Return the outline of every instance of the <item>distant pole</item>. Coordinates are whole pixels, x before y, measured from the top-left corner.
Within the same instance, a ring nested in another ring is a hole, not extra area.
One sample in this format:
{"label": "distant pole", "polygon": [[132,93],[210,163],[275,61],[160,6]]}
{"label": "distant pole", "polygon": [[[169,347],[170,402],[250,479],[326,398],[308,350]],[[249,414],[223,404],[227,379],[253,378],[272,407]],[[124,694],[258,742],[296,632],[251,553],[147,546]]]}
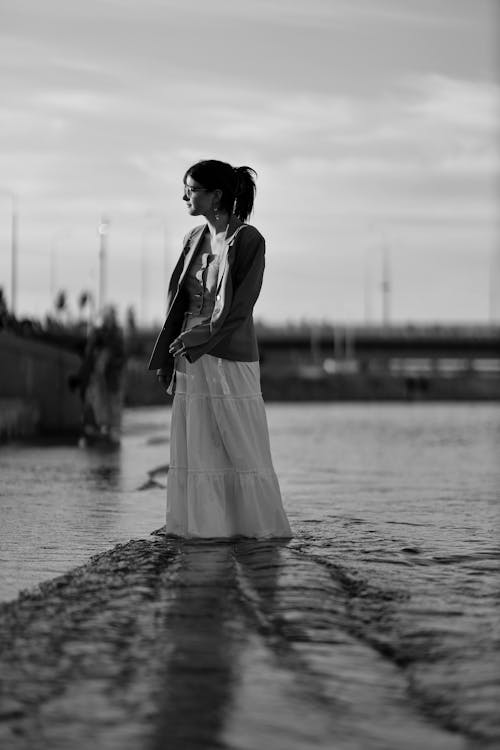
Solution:
{"label": "distant pole", "polygon": [[489,261],[489,276],[488,283],[489,281],[488,300],[489,306],[488,313],[489,323],[493,326],[495,319],[495,253],[494,249],[492,249]]}
{"label": "distant pole", "polygon": [[146,324],[146,312],[147,290],[147,241],[146,234],[147,230],[143,226],[141,238],[141,264],[140,287],[140,322],[144,327]]}
{"label": "distant pole", "polygon": [[364,316],[365,322],[368,326],[371,322],[372,317],[371,294],[372,290],[371,289],[372,285],[371,270],[367,264],[367,260],[365,256],[364,279]]}
{"label": "distant pole", "polygon": [[13,193],[11,193],[12,204],[11,223],[11,309],[14,316],[17,310],[18,275],[18,224],[17,201],[17,196]]}
{"label": "distant pole", "polygon": [[52,308],[57,293],[58,277],[59,255],[59,242],[68,236],[68,228],[62,228],[62,229],[54,233],[51,240],[50,253],[50,307]]}
{"label": "distant pole", "polygon": [[498,291],[500,283],[500,250],[494,247],[493,246],[490,258],[489,289],[489,320],[491,325],[493,325],[497,322],[498,312],[497,306],[498,304]]}
{"label": "distant pole", "polygon": [[390,308],[391,296],[391,283],[390,262],[390,258],[388,248],[384,247],[382,255],[382,281],[381,285],[382,293],[382,315],[383,325],[387,327],[390,323],[390,318],[391,312]]}
{"label": "distant pole", "polygon": [[54,241],[53,241],[51,249],[50,260],[50,306],[51,308],[55,298],[57,282],[57,252]]}
{"label": "distant pole", "polygon": [[109,219],[102,215],[100,222],[98,231],[100,240],[99,243],[99,275],[98,298],[98,309],[101,313],[106,302],[107,286],[107,239],[109,227]]}

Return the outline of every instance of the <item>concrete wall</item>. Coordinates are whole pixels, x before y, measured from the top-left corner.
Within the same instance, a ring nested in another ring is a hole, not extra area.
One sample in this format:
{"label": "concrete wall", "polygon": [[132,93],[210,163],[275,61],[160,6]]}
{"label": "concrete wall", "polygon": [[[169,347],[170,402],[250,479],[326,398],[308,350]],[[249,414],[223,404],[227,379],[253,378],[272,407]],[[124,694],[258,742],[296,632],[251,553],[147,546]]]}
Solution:
{"label": "concrete wall", "polygon": [[71,393],[67,385],[67,376],[78,369],[80,360],[77,355],[47,344],[19,337],[6,332],[0,332],[0,398],[21,400],[36,407],[39,417],[38,427],[40,432],[48,434],[77,433],[80,425],[80,402],[77,394]]}
{"label": "concrete wall", "polygon": [[32,437],[38,433],[39,413],[37,405],[24,400],[11,398],[7,399],[0,398],[0,442],[7,441],[11,439],[20,438]]}

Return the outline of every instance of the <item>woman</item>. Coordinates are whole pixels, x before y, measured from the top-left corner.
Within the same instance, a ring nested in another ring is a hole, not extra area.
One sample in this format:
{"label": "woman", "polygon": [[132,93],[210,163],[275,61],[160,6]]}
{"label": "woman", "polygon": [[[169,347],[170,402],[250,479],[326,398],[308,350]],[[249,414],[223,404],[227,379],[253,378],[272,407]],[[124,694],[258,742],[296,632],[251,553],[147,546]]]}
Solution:
{"label": "woman", "polygon": [[195,163],[184,175],[184,199],[189,215],[205,217],[206,222],[186,234],[182,253],[170,280],[166,321],[154,347],[148,369],[156,369],[160,380],[174,396],[171,426],[171,458],[168,476],[166,533],[183,537],[222,538],[241,536],[258,538],[291,536],[290,527],[282,505],[279,485],[272,465],[266,417],[261,394],[257,343],[252,314],[261,287],[264,268],[265,241],[256,228],[244,223],[252,211],[255,193],[255,172],[247,167],[234,168],[226,162],[208,160]]}

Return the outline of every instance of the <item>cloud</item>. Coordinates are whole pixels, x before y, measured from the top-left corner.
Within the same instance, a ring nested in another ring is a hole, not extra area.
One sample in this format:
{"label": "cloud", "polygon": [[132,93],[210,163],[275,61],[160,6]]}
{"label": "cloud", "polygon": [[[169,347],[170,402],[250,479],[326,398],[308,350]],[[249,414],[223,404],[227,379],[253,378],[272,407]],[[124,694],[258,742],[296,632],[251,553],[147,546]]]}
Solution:
{"label": "cloud", "polygon": [[105,111],[108,107],[109,101],[105,95],[92,91],[69,89],[63,90],[51,90],[38,93],[34,96],[33,102],[34,106],[73,114],[92,115],[102,116]]}
{"label": "cloud", "polygon": [[410,89],[414,88],[418,99],[408,106],[410,114],[425,120],[431,121],[436,125],[448,126],[454,129],[468,129],[480,132],[499,134],[500,128],[500,85],[487,81],[482,82],[463,80],[459,80],[441,75],[432,74],[427,76],[415,77],[408,82]]}

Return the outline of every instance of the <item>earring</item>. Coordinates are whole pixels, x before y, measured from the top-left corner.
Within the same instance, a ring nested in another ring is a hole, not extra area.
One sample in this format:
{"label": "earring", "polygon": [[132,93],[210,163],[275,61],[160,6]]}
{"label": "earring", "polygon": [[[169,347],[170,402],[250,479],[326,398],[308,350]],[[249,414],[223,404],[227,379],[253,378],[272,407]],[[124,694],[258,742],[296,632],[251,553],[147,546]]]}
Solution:
{"label": "earring", "polygon": [[220,217],[219,210],[218,206],[217,208],[214,208],[214,213],[215,221],[218,222]]}

